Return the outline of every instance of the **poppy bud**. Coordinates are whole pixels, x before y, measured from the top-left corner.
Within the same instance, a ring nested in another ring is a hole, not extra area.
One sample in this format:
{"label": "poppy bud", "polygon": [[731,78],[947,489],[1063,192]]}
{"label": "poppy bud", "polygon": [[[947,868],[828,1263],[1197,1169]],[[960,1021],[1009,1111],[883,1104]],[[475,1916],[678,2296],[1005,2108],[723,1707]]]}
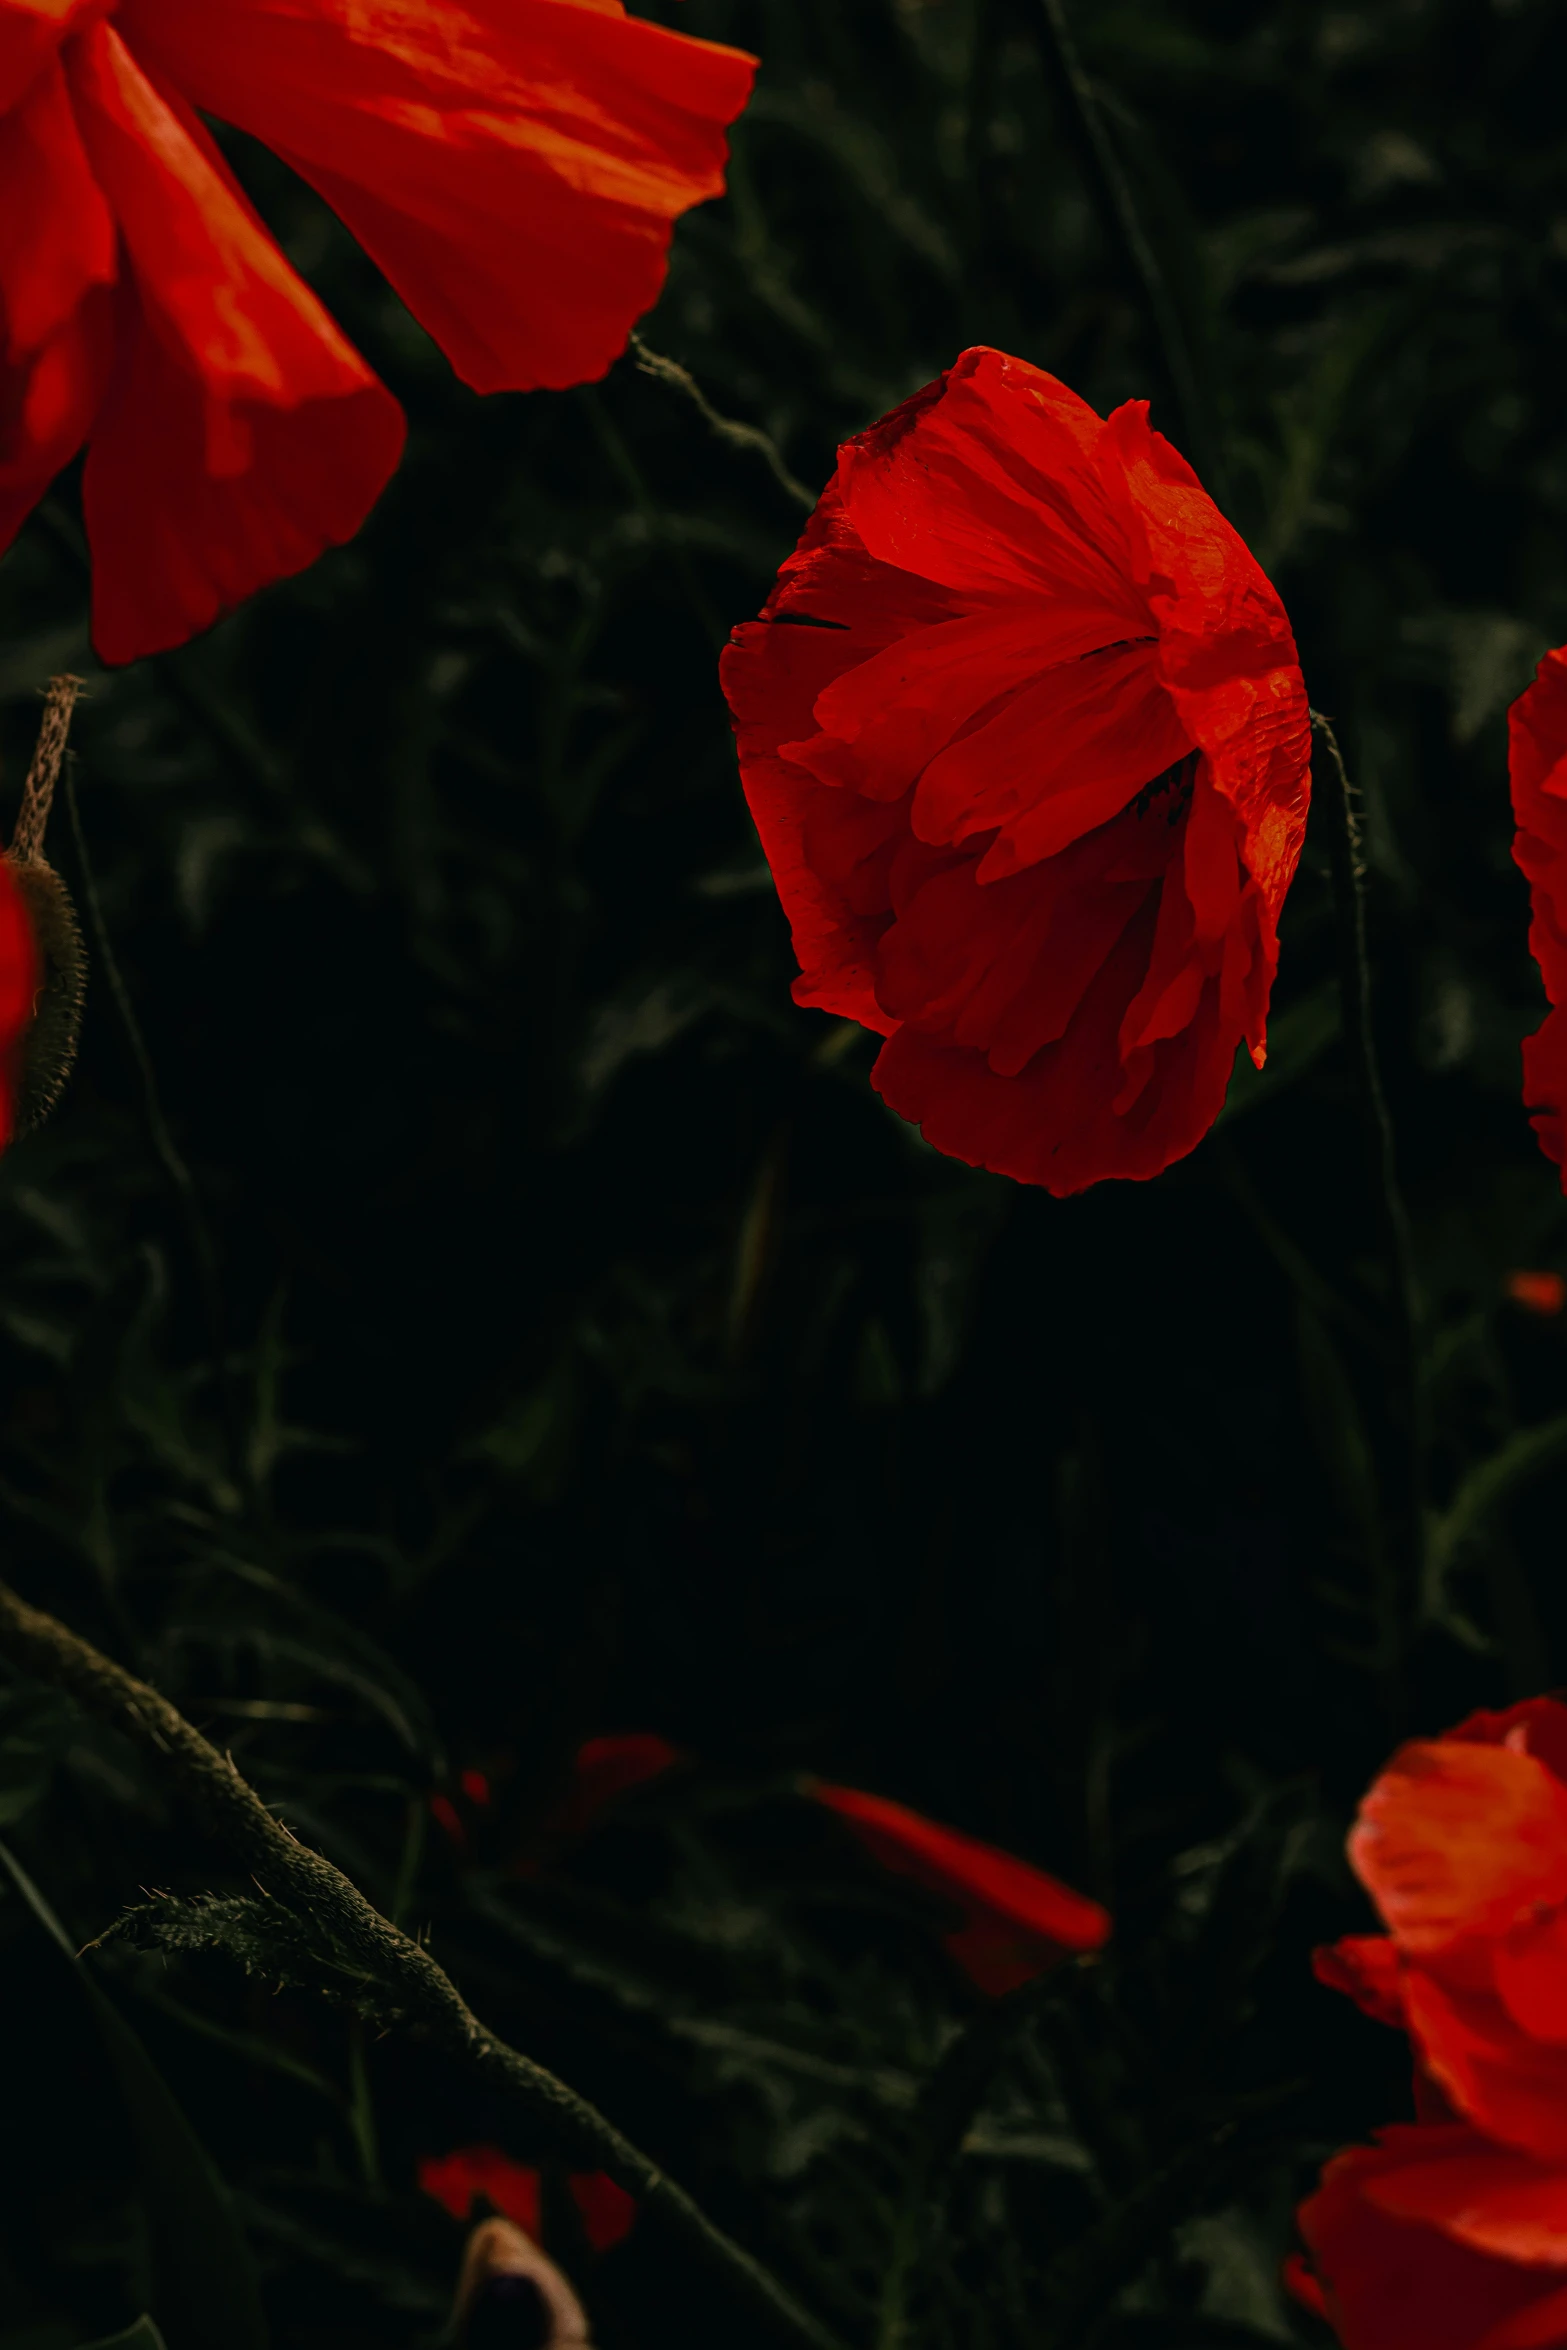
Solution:
{"label": "poppy bud", "polygon": [[51,680],[37,747],[27,776],[13,840],[4,860],[26,912],[38,958],[38,982],[30,1024],[21,1038],[14,1129],[22,1134],[40,1126],[59,1098],[76,1059],[86,979],[86,954],[75,910],[64,882],[42,854],[45,830],[66,747],[72,711],[81,687],[78,678],[63,676]]}

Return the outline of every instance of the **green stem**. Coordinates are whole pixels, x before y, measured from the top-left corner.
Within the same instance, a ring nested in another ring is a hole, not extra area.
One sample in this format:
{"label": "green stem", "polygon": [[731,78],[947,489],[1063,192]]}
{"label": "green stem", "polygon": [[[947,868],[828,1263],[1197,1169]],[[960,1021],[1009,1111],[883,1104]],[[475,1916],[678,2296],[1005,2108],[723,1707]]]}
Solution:
{"label": "green stem", "polygon": [[1135,198],[1061,0],[1034,0],[1044,57],[1082,147],[1095,200],[1106,227],[1146,305],[1178,413],[1187,453],[1211,494],[1223,505],[1227,484],[1222,455],[1210,423],[1189,340],[1176,303],[1142,223]]}
{"label": "green stem", "polygon": [[163,1697],[56,1619],[32,1607],[0,1582],[0,1651],[22,1670],[68,1694],[151,1758],[163,1779],[177,1786],[268,1895],[282,1902],[313,1941],[324,1968],[353,1967],[369,1978],[399,2015],[454,2059],[512,2091],[550,2131],[566,2156],[607,2173],[780,2336],[816,2350],[842,2350],[838,2340],[761,2263],[714,2224],[695,2201],[595,2108],[544,2067],[502,2041],[478,2020],[432,1955],[377,1912],[337,1867],[304,1845],[271,1813],[225,1753],[220,1753]]}
{"label": "green stem", "polygon": [[1371,1010],[1371,980],[1366,936],[1364,866],[1356,798],[1331,719],[1313,710],[1310,724],[1325,750],[1332,775],[1320,799],[1326,818],[1337,929],[1344,1032],[1354,1069],[1400,1326],[1408,1442],[1407,1505],[1414,1590],[1423,1591],[1426,1575],[1428,1430],[1423,1335],[1423,1307],[1410,1222],[1398,1179],[1394,1132],[1377,1056]]}

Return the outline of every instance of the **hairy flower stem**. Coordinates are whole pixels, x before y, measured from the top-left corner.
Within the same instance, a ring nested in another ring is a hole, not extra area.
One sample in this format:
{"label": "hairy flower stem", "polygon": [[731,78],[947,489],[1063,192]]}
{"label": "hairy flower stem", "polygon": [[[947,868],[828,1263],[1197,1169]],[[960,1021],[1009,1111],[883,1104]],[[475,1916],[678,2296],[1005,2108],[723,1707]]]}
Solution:
{"label": "hairy flower stem", "polygon": [[325,1972],[350,1967],[372,1982],[405,2021],[458,2061],[513,2091],[550,2129],[565,2156],[603,2170],[784,2339],[818,2350],[842,2350],[836,2337],[608,2120],[549,2071],[499,2039],[478,2020],[432,1955],[382,1916],[334,1865],[296,1840],[237,1770],[172,1704],[52,1616],[34,1608],[0,1582],[0,1652],[28,1674],[64,1691],[147,1754],[267,1893],[285,1905],[312,1942]]}
{"label": "hairy flower stem", "polygon": [[[1339,950],[1339,973],[1344,1032],[1354,1069],[1401,1326],[1408,1446],[1407,1503],[1413,1590],[1423,1592],[1427,1515],[1428,1420],[1423,1343],[1423,1308],[1408,1214],[1397,1177],[1394,1132],[1380,1073],[1371,1015],[1371,980],[1366,938],[1364,868],[1356,798],[1331,719],[1313,710],[1310,724],[1325,750],[1332,777],[1321,799],[1326,817]],[[1395,1727],[1402,1712],[1403,1606],[1396,1588],[1378,1593],[1384,1681]]]}
{"label": "hairy flower stem", "polygon": [[1084,154],[1093,195],[1111,240],[1119,249],[1147,309],[1179,417],[1185,451],[1210,494],[1221,507],[1227,503],[1225,469],[1199,380],[1190,342],[1177,305],[1143,225],[1135,197],[1090,78],[1084,66],[1062,0],[1032,0],[1041,31],[1044,60],[1056,84]]}

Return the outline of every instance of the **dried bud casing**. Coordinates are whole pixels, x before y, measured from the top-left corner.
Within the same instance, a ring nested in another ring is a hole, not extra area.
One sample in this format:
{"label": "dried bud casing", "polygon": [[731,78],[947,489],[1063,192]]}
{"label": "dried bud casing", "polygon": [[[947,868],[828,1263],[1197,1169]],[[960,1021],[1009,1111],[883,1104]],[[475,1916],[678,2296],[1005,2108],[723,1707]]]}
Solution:
{"label": "dried bud casing", "polygon": [[87,957],[77,916],[67,889],[55,870],[40,857],[21,858],[12,850],[4,859],[23,901],[38,952],[41,978],[32,1021],[22,1044],[14,1129],[20,1135],[38,1127],[57,1103],[77,1056],[87,974]]}

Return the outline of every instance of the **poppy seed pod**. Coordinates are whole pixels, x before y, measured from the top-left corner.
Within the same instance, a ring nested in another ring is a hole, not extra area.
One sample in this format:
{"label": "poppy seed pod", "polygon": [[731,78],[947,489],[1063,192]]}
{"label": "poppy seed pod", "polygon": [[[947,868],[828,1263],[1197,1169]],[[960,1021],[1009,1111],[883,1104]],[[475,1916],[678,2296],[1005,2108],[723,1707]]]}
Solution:
{"label": "poppy seed pod", "polygon": [[41,852],[47,820],[65,752],[72,710],[80,690],[80,680],[62,676],[51,681],[37,748],[27,777],[13,841],[3,860],[30,933],[34,961],[31,1012],[16,1047],[12,1131],[25,1134],[40,1125],[57,1102],[76,1059],[86,981],[86,954],[75,910],[63,881]]}

